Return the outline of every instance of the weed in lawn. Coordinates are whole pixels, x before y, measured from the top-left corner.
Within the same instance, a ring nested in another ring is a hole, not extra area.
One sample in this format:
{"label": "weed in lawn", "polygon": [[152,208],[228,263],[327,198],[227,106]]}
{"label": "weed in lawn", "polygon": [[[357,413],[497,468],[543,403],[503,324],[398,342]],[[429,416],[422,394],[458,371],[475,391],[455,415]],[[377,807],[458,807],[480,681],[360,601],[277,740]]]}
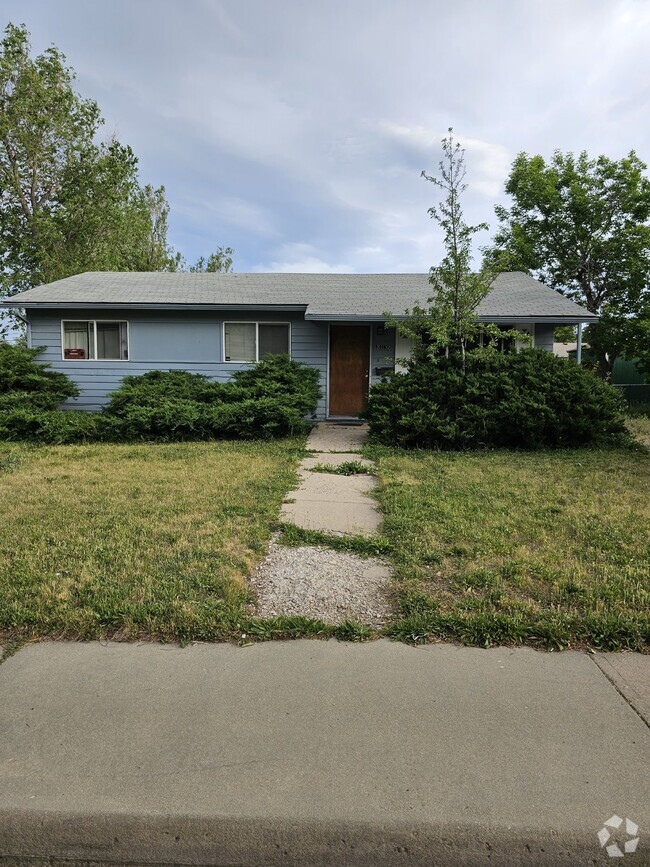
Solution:
{"label": "weed in lawn", "polygon": [[333,636],[341,641],[360,642],[369,640],[379,635],[373,628],[355,621],[347,620],[333,628]]}
{"label": "weed in lawn", "polygon": [[16,451],[10,451],[0,455],[0,472],[10,473],[18,469],[22,463],[22,456]]}
{"label": "weed in lawn", "polygon": [[250,617],[243,621],[243,627],[241,641],[246,642],[246,638],[261,641],[307,637],[322,638],[327,638],[332,636],[333,627],[320,620],[296,615],[284,615],[271,618]]}
{"label": "weed in lawn", "polygon": [[371,473],[371,468],[359,461],[346,461],[337,465],[325,464],[318,464],[311,468],[312,472],[336,474],[347,476],[359,474],[367,474]]}

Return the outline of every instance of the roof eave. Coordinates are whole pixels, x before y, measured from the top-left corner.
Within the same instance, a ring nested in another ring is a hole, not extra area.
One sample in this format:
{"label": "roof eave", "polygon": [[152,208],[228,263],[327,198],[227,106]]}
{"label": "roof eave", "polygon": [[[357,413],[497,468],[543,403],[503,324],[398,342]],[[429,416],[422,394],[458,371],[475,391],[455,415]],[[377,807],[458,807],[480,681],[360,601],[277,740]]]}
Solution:
{"label": "roof eave", "polygon": [[113,309],[130,310],[134,309],[155,310],[268,310],[280,312],[303,312],[307,309],[307,305],[275,304],[217,304],[203,303],[193,304],[169,302],[161,303],[130,302],[70,301],[28,301],[19,302],[12,299],[0,299],[0,307],[33,310],[41,309],[45,310],[70,309]]}

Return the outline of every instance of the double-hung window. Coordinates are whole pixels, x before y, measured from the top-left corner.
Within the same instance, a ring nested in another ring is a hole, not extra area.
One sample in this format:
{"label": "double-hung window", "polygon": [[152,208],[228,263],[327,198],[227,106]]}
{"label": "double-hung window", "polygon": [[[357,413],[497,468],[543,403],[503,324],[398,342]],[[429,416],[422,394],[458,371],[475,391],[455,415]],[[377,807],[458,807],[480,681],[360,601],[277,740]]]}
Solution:
{"label": "double-hung window", "polygon": [[128,327],[127,322],[117,321],[86,320],[82,321],[62,321],[63,355],[64,360],[128,360]]}
{"label": "double-hung window", "polygon": [[290,323],[246,322],[224,322],[224,361],[229,362],[256,362],[271,354],[290,354]]}

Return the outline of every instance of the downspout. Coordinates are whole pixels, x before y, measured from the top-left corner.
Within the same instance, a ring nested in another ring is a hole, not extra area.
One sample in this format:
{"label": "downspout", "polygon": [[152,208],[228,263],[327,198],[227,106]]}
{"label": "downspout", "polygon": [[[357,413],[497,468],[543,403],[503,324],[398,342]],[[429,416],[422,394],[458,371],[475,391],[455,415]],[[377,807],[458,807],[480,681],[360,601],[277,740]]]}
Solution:
{"label": "downspout", "polygon": [[25,317],[15,310],[14,310],[12,315],[24,323],[26,327],[26,339],[28,348],[31,348],[31,334],[30,323]]}
{"label": "downspout", "polygon": [[582,355],[582,337],[583,323],[579,323],[578,326],[577,339],[577,343],[576,360],[578,365],[581,365]]}

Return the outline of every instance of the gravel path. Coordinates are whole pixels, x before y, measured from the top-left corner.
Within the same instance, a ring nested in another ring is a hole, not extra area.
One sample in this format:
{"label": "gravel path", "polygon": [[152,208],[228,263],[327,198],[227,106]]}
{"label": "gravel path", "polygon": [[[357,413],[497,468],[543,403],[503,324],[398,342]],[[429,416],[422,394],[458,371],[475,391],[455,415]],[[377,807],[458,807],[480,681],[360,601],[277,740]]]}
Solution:
{"label": "gravel path", "polygon": [[261,616],[292,615],[310,616],[331,623],[338,623],[346,619],[354,619],[369,625],[380,626],[388,619],[389,606],[382,592],[390,576],[389,565],[380,559],[363,558],[351,553],[339,552],[329,548],[309,546],[289,547],[272,542],[267,556],[253,576],[252,583],[259,595],[258,612]]}

